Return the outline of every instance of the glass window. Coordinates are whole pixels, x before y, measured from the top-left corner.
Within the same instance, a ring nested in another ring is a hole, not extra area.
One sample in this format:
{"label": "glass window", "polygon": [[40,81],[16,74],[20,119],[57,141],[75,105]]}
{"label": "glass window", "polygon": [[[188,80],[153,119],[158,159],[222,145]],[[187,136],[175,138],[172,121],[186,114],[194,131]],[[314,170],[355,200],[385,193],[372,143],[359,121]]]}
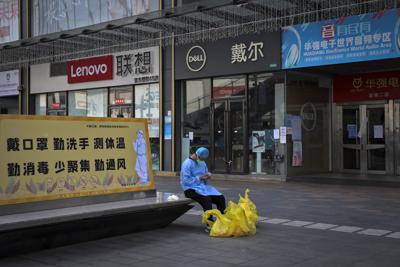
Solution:
{"label": "glass window", "polygon": [[54,93],[48,93],[47,97],[48,101],[47,102],[47,114],[50,115],[58,115],[65,116],[66,114],[66,92],[56,92]]}
{"label": "glass window", "polygon": [[107,90],[105,87],[104,89],[100,89],[90,90],[87,91],[87,116],[90,117],[107,117]]}
{"label": "glass window", "polygon": [[183,91],[182,104],[182,160],[186,159],[189,155],[191,149],[201,146],[210,148],[210,127],[209,123],[211,95],[211,79],[203,79],[199,80],[192,80],[186,81],[186,85]]}
{"label": "glass window", "polygon": [[[282,174],[278,166],[280,163],[275,156],[283,153],[283,151],[279,151],[278,141],[273,138],[274,129],[283,126],[283,121],[277,114],[284,111],[279,111],[279,106],[283,104],[284,100],[283,95],[284,88],[283,84],[284,80],[282,74],[265,73],[265,74],[249,75],[248,106],[249,148],[249,171],[253,173],[264,173],[274,175],[278,175]],[[262,152],[255,152],[252,150],[260,151]],[[262,150],[259,146],[263,146]]]}
{"label": "glass window", "polygon": [[139,85],[135,86],[135,118],[147,118],[149,122],[149,134],[151,146],[151,152],[153,168],[155,170],[159,170],[160,166],[160,162],[159,129],[160,122],[159,115],[160,110],[159,107],[160,96],[159,89],[159,84],[157,83],[155,84],[149,84]]}
{"label": "glass window", "polygon": [[159,137],[159,102],[160,98],[159,93],[159,84],[147,84],[135,86],[135,118],[148,118],[149,124],[149,134],[150,138]]}
{"label": "glass window", "polygon": [[133,93],[132,86],[122,86],[124,87],[111,88],[110,91],[110,105],[119,105],[132,104],[133,102]]}
{"label": "glass window", "polygon": [[[33,32],[34,36],[73,29],[79,27],[91,25],[122,18],[155,11],[159,9],[159,0],[92,0],[88,1],[80,0],[71,0],[67,1],[55,0],[33,0]],[[13,2],[18,2],[18,0],[13,0]]]}
{"label": "glass window", "polygon": [[2,0],[0,3],[0,43],[11,42],[20,39],[19,20],[19,0]]}
{"label": "glass window", "polygon": [[86,91],[74,91],[68,93],[68,111],[69,115],[74,116],[86,116],[87,114],[87,95]]}
{"label": "glass window", "polygon": [[245,95],[246,83],[246,78],[243,76],[236,76],[234,77],[227,77],[217,78],[213,79],[213,98],[226,97],[234,96]]}
{"label": "glass window", "polygon": [[39,94],[35,96],[35,114],[38,115],[46,115],[46,94]]}
{"label": "glass window", "polygon": [[68,97],[68,107],[69,115],[74,116],[102,117],[107,117],[107,89],[94,89],[96,90],[75,91],[69,92]]}
{"label": "glass window", "polygon": [[329,171],[329,129],[330,125],[329,102],[330,88],[326,88],[330,83],[328,79],[318,75],[313,75],[302,73],[287,73],[287,80],[286,90],[287,98],[287,106],[285,118],[285,125],[292,128],[292,134],[287,137],[287,165],[288,175],[294,175]]}

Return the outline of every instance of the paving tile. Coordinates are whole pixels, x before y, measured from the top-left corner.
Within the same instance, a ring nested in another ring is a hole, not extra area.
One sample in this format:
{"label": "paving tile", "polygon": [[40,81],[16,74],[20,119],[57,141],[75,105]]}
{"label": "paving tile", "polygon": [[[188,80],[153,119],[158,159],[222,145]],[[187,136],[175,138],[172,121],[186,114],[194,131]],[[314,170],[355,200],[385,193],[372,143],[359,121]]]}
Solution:
{"label": "paving tile", "polygon": [[352,226],[340,226],[335,228],[329,229],[332,231],[343,232],[347,233],[351,233],[359,231],[363,229],[363,228]]}
{"label": "paving tile", "polygon": [[271,218],[259,216],[258,218],[258,222],[263,221],[270,219]]}
{"label": "paving tile", "polygon": [[262,221],[263,223],[276,224],[280,224],[291,221],[287,219],[273,218],[274,219],[270,219]]}
{"label": "paving tile", "polygon": [[388,235],[384,236],[387,237],[393,238],[400,239],[400,232],[395,232],[393,233],[392,233]]}
{"label": "paving tile", "polygon": [[313,224],[305,226],[305,228],[316,229],[322,230],[326,230],[334,227],[337,227],[338,225],[322,223],[316,223],[314,224]]}
{"label": "paving tile", "polygon": [[357,233],[360,234],[376,236],[381,236],[385,235],[389,233],[391,233],[391,231],[378,229],[366,229]]}
{"label": "paving tile", "polygon": [[313,222],[301,221],[290,221],[286,223],[283,223],[283,225],[291,226],[296,227],[302,227],[308,225],[313,224]]}

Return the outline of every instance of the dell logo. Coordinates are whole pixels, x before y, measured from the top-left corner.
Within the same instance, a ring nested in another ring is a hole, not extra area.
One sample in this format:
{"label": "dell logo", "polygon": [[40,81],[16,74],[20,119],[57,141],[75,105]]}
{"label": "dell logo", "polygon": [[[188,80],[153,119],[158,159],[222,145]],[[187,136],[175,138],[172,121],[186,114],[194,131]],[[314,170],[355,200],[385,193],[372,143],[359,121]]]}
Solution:
{"label": "dell logo", "polygon": [[194,72],[198,72],[199,71],[205,66],[206,62],[206,53],[204,49],[200,46],[192,46],[187,53],[186,58],[186,64],[190,71]]}

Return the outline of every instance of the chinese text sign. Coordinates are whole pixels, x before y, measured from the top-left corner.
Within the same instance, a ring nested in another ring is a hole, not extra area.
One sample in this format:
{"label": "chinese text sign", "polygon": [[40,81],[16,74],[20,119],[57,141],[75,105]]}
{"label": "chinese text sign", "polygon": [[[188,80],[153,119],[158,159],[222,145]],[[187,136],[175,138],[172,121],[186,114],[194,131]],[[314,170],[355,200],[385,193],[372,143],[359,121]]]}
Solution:
{"label": "chinese text sign", "polygon": [[400,57],[400,23],[399,12],[396,8],[375,13],[371,13],[322,21],[318,22],[295,25],[283,28],[282,33],[282,64],[284,69],[353,62]]}
{"label": "chinese text sign", "polygon": [[97,195],[154,188],[147,125],[147,120],[143,119],[82,118],[74,117],[66,117],[16,116],[2,115],[0,121],[0,204],[7,204],[93,195]]}

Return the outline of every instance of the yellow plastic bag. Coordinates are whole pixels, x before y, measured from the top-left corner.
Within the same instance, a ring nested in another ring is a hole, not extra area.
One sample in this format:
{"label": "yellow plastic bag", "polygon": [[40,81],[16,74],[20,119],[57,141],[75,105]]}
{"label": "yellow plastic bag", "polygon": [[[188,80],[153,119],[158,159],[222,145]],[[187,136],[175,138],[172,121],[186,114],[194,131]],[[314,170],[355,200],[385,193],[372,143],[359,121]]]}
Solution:
{"label": "yellow plastic bag", "polygon": [[[256,224],[258,217],[257,210],[255,205],[248,196],[249,189],[246,189],[244,198],[240,195],[239,203],[237,204],[231,201],[229,201],[228,205],[223,214],[218,210],[216,209],[205,211],[202,216],[202,223],[207,224],[211,226],[210,236],[215,237],[237,237],[241,236],[254,235],[256,232]],[[214,215],[216,219],[215,222],[209,220],[210,215]]]}

